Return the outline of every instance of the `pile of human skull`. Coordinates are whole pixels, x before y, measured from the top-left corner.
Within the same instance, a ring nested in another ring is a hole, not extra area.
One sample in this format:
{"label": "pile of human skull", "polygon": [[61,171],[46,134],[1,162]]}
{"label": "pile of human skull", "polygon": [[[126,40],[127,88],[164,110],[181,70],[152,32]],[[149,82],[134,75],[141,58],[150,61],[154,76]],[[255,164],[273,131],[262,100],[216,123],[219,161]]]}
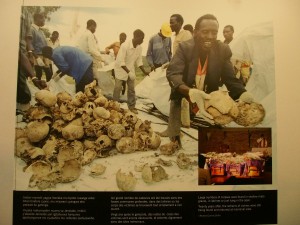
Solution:
{"label": "pile of human skull", "polygon": [[[107,99],[96,86],[96,81],[85,87],[84,93],[80,92],[76,93],[73,97],[66,92],[62,92],[54,94],[47,90],[41,90],[36,93],[35,97],[37,104],[31,107],[27,112],[25,116],[27,125],[24,129],[16,128],[16,136],[15,155],[25,161],[27,165],[25,169],[33,173],[28,186],[35,187],[42,189],[53,187],[58,183],[70,182],[76,180],[80,175],[82,167],[91,163],[94,159],[109,156],[120,153],[131,153],[137,151],[155,150],[160,146],[161,140],[159,136],[152,130],[150,121],[143,121],[137,117],[137,115],[126,109],[121,108],[118,102]],[[92,166],[91,173],[94,175],[99,175],[105,171],[105,167],[100,164]]]}

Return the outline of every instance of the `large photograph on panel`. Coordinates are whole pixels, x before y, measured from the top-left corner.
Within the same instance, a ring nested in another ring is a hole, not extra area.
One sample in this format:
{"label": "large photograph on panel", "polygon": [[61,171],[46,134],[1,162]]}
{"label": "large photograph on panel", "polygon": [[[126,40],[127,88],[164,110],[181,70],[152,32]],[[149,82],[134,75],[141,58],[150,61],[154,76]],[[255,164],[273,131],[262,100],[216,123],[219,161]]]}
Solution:
{"label": "large photograph on panel", "polygon": [[[205,177],[210,177],[206,185],[235,184],[272,184],[272,174],[276,165],[272,162],[276,156],[276,126],[273,31],[272,10],[267,12],[263,10],[271,1],[221,1],[218,8],[206,1],[190,1],[201,6],[201,10],[183,4],[179,8],[167,7],[158,8],[150,4],[107,6],[88,7],[76,6],[23,6],[21,12],[19,62],[17,94],[15,153],[15,190],[80,191],[199,191],[203,188],[200,176],[200,165],[204,156]],[[254,144],[263,134],[267,144],[263,150]],[[257,10],[257,17],[249,9],[254,6]],[[192,91],[184,91],[185,86]]]}

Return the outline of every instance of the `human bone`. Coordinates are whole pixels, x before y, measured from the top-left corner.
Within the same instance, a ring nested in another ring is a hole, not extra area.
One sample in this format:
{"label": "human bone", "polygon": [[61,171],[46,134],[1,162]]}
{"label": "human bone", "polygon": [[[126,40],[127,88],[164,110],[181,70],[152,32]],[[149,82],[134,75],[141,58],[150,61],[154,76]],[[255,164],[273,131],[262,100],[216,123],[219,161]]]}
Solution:
{"label": "human bone", "polygon": [[149,166],[150,165],[145,165],[142,170],[142,179],[147,183],[152,183],[153,181],[158,182],[164,179],[167,179],[168,177],[168,175],[164,169],[164,168],[159,165],[155,165]]}
{"label": "human bone", "polygon": [[50,173],[52,168],[51,164],[47,162],[42,160],[40,160],[33,162],[31,165],[26,168],[25,172],[30,172],[37,176],[37,177],[41,177],[45,176]]}
{"label": "human bone", "polygon": [[115,110],[110,110],[110,115],[109,120],[116,124],[120,123],[123,116],[121,113]]}
{"label": "human bone", "polygon": [[159,147],[160,151],[161,154],[164,155],[170,155],[174,154],[177,149],[179,148],[179,143],[178,145],[177,141],[175,142],[170,142],[166,144],[162,145]]}
{"label": "human bone", "polygon": [[212,107],[208,107],[207,110],[207,112],[211,115],[212,115],[214,122],[216,123],[214,124],[225,125],[233,121],[233,117],[232,117],[227,114],[223,114],[216,109],[217,108]]}
{"label": "human bone", "polygon": [[39,157],[41,157],[45,155],[45,152],[43,151],[44,150],[38,147],[34,147],[32,148],[31,148],[26,151],[26,155],[31,158],[30,159],[30,160],[35,159]]}
{"label": "human bone", "polygon": [[122,121],[128,123],[126,124],[135,125],[138,119],[136,114],[135,114],[130,111],[129,111],[125,113],[123,117]]}
{"label": "human bone", "polygon": [[160,137],[157,133],[153,132],[151,133],[153,134],[149,135],[149,139],[147,141],[147,147],[151,149],[156,149],[160,146],[161,142],[161,138]]}
{"label": "human bone", "polygon": [[73,108],[70,112],[66,113],[61,113],[61,118],[66,121],[71,121],[76,118],[76,108]]}
{"label": "human bone", "polygon": [[160,158],[155,162],[163,166],[168,166],[166,167],[172,166],[172,161],[170,160],[166,161],[168,160],[164,160]]}
{"label": "human bone", "polygon": [[72,101],[65,101],[61,103],[59,108],[61,113],[65,113],[64,114],[71,112],[74,108],[74,104],[73,106]]}
{"label": "human bone", "polygon": [[96,107],[93,111],[93,115],[95,119],[101,118],[105,119],[109,119],[110,117],[110,112],[104,108],[102,107]]}
{"label": "human bone", "polygon": [[110,100],[109,102],[108,100],[108,104],[107,108],[110,110],[121,111],[121,107],[119,102]]}
{"label": "human bone", "polygon": [[57,146],[58,142],[56,138],[52,136],[52,138],[49,138],[45,143],[42,148],[47,158],[49,158],[55,154],[57,153]]}
{"label": "human bone", "polygon": [[98,153],[94,150],[92,149],[88,149],[84,152],[83,157],[81,162],[82,166],[89,164],[96,158],[97,154]]}
{"label": "human bone", "polygon": [[125,132],[125,127],[120,124],[112,124],[108,126],[107,132],[109,137],[115,140],[117,140],[124,136]]}
{"label": "human bone", "polygon": [[96,139],[94,143],[95,143],[96,149],[99,150],[106,149],[112,147],[113,144],[111,138],[107,135],[102,135],[100,136]]}
{"label": "human bone", "polygon": [[30,149],[34,147],[30,141],[27,137],[21,137],[16,140],[15,149],[15,155],[21,158],[22,158],[22,155]]}
{"label": "human bone", "polygon": [[88,101],[88,97],[81,91],[79,92],[77,92],[72,100],[72,104],[77,107],[81,107]]}
{"label": "human bone", "polygon": [[206,109],[210,106],[214,107],[215,108],[223,114],[227,114],[230,110],[232,107],[232,106],[234,103],[233,99],[230,97],[227,90],[217,90],[219,91],[214,91],[210,93],[211,98],[207,100],[205,100],[205,109]]}
{"label": "human bone", "polygon": [[140,132],[144,131],[150,133],[148,132],[152,132],[151,125],[151,121],[146,120],[144,121],[143,121],[140,119],[139,118],[135,124],[135,131]]}
{"label": "human bone", "polygon": [[84,134],[84,131],[83,126],[79,126],[71,124],[68,124],[67,126],[62,129],[62,136],[67,140],[77,140],[82,138]]}
{"label": "human bone", "polygon": [[103,174],[105,172],[106,168],[105,166],[99,163],[94,163],[92,166],[91,164],[90,175],[94,176],[98,176]]}
{"label": "human bone", "polygon": [[137,164],[134,166],[134,170],[137,172],[142,172],[143,169],[146,164],[147,166],[147,163],[140,163],[142,164]]}
{"label": "human bone", "polygon": [[255,126],[262,122],[265,116],[265,110],[263,106],[261,104],[253,102],[253,103],[238,102],[239,114],[235,120],[234,121],[238,124],[246,127],[251,126]]}
{"label": "human bone", "polygon": [[144,151],[142,150],[147,150],[148,146],[149,141],[150,142],[149,138],[150,140],[149,134],[148,134],[145,132],[134,132],[133,136],[132,139],[133,137],[133,142],[134,148],[135,150]]}
{"label": "human bone", "polygon": [[30,121],[34,120],[47,121],[52,121],[53,117],[51,114],[50,110],[47,107],[39,105],[37,106],[31,106],[26,113],[26,118],[30,119],[28,120]]}
{"label": "human bone", "polygon": [[131,137],[123,137],[116,142],[116,147],[118,151],[118,152],[123,153],[130,153],[135,151],[133,140],[133,138]]}
{"label": "human bone", "polygon": [[30,141],[34,143],[42,140],[48,135],[49,131],[49,127],[47,123],[43,122],[35,121],[33,121],[27,124],[27,136]]}
{"label": "human bone", "polygon": [[60,173],[61,171],[61,182],[70,182],[75,180],[78,179],[81,173],[81,166],[77,159],[70,159],[72,160],[65,161],[63,167],[62,166]]}
{"label": "human bone", "polygon": [[41,190],[46,190],[44,189],[55,187],[56,184],[60,182],[61,182],[61,177],[59,172],[55,171],[41,177],[39,177],[34,174],[31,177],[29,183],[29,187],[34,188],[32,187],[36,187]]}
{"label": "human bone", "polygon": [[127,137],[132,137],[134,133],[134,128],[132,126],[128,125],[123,127],[125,128],[125,132],[124,136]]}
{"label": "human bone", "polygon": [[96,149],[97,145],[96,147],[95,141],[87,139],[86,138],[83,142],[85,149]]}
{"label": "human bone", "polygon": [[56,95],[51,92],[47,90],[43,89],[44,90],[40,90],[35,93],[35,100],[39,103],[47,107],[50,107],[55,105],[57,101],[57,99]]}
{"label": "human bone", "polygon": [[102,95],[100,95],[96,100],[95,98],[94,104],[95,102],[96,106],[107,108],[108,106],[108,99]]}
{"label": "human bone", "polygon": [[18,138],[22,138],[27,137],[26,130],[27,129],[21,128],[15,128],[15,137],[16,141]]}
{"label": "human bone", "polygon": [[60,92],[56,95],[57,99],[57,103],[59,107],[62,103],[62,102],[71,101],[72,101],[72,96],[68,93],[64,91],[65,92]]}
{"label": "human bone", "polygon": [[89,100],[93,101],[99,97],[100,92],[97,86],[96,80],[95,80],[89,84],[85,86],[84,93],[87,96]]}
{"label": "human bone", "polygon": [[57,156],[57,160],[60,166],[63,166],[65,161],[67,161],[73,159],[81,159],[83,155],[83,148],[84,148],[82,143],[78,141],[74,141],[72,142],[67,144],[60,147]]}
{"label": "human bone", "polygon": [[239,108],[238,110],[237,104],[229,95],[227,90],[225,86],[221,87],[220,87],[218,91],[211,92],[210,94],[211,98],[209,100],[205,100],[205,109],[213,118],[215,124],[224,125],[225,125],[231,122],[237,117],[239,113]]}
{"label": "human bone", "polygon": [[52,130],[56,131],[60,133],[62,132],[63,127],[67,126],[66,125],[66,121],[61,119],[58,119],[57,121],[56,119],[52,125]]}
{"label": "human bone", "polygon": [[186,169],[190,168],[191,164],[191,159],[184,154],[185,153],[182,153],[178,154],[176,162],[177,162],[178,167],[182,169]]}
{"label": "human bone", "polygon": [[123,191],[133,191],[136,185],[137,181],[137,180],[132,173],[132,172],[127,173],[129,174],[123,173],[122,174],[121,169],[119,169],[116,175],[116,180],[118,188]]}
{"label": "human bone", "polygon": [[97,107],[96,106],[94,102],[89,102],[91,101],[87,102],[86,102],[84,106],[84,110],[87,114],[92,115],[93,114],[93,110]]}

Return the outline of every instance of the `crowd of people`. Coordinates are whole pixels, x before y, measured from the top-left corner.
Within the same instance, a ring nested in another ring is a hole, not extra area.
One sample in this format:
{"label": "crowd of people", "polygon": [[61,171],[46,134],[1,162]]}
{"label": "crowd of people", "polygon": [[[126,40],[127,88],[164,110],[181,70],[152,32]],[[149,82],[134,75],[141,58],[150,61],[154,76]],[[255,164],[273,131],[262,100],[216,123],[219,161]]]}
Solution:
{"label": "crowd of people", "polygon": [[[132,38],[128,40],[125,33],[120,34],[119,41],[111,44],[101,51],[95,33],[98,24],[92,19],[87,21],[86,30],[79,39],[77,46],[60,46],[58,31],[53,31],[51,37],[47,40],[41,28],[45,25],[45,16],[40,13],[33,14],[33,22],[29,19],[28,13],[24,7],[21,25],[22,23],[20,42],[20,58],[18,78],[18,89],[17,102],[28,107],[31,95],[25,80],[30,77],[34,85],[41,89],[45,88],[52,77],[56,79],[66,74],[75,79],[76,92],[83,91],[85,86],[90,83],[96,78],[100,68],[107,63],[101,54],[109,54],[112,49],[115,59],[115,65],[112,73],[115,80],[115,86],[113,92],[113,100],[119,101],[121,93],[123,94],[127,84],[127,103],[129,110],[137,114],[135,88],[135,68],[139,67],[143,74],[147,76],[158,67],[166,68],[166,77],[171,87],[169,121],[167,129],[159,135],[169,137],[172,143],[181,146],[180,135],[180,128],[183,124],[183,109],[187,107],[188,117],[192,112],[206,119],[213,119],[204,109],[204,100],[210,98],[209,93],[217,90],[225,83],[231,97],[235,100],[240,99],[247,102],[253,101],[252,95],[245,89],[245,85],[236,77],[233,65],[231,61],[232,52],[228,44],[233,40],[234,27],[229,24],[223,28],[224,42],[217,40],[219,25],[217,18],[211,14],[202,15],[196,22],[194,27],[190,24],[183,26],[184,20],[180,14],[172,14],[168,23],[163,23],[157,33],[150,37],[146,57],[152,71],[145,71],[142,59],[142,45],[145,35],[141,29],[134,30]],[[54,73],[52,64],[59,70]],[[46,81],[41,78],[44,70]],[[18,107],[23,111],[27,107]],[[174,35],[173,41],[170,37]]]}

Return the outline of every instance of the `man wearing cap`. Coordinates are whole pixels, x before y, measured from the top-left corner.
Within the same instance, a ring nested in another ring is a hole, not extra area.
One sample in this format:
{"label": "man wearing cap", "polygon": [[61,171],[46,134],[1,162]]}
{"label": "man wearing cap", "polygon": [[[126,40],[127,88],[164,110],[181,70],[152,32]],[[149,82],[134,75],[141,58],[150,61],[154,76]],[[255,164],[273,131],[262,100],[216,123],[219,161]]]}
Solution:
{"label": "man wearing cap", "polygon": [[155,70],[156,68],[160,67],[164,64],[169,62],[171,58],[172,55],[171,50],[171,44],[172,42],[170,37],[172,33],[172,31],[169,24],[168,23],[164,23],[161,27],[160,32],[152,36],[149,41],[147,53],[146,58],[150,67],[151,67],[151,71]]}

